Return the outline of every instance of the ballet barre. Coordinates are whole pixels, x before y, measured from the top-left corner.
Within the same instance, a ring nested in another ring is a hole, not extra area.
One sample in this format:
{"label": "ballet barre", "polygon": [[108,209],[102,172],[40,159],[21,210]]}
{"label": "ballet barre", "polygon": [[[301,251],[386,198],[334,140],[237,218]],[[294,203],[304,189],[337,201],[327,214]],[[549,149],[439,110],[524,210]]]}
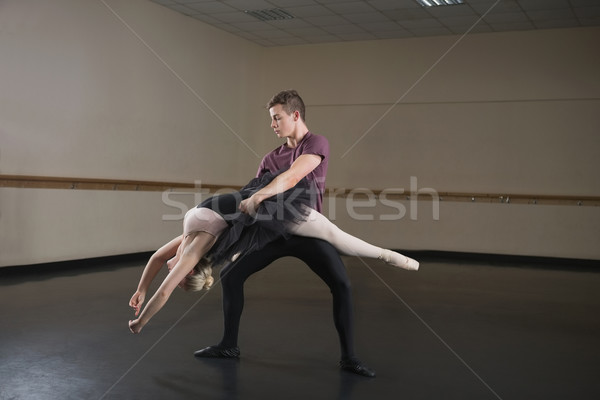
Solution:
{"label": "ballet barre", "polygon": [[[331,197],[365,199],[371,198],[376,199],[384,198],[399,201],[421,201],[462,202],[495,204],[559,205],[600,207],[600,196],[552,195],[501,193],[438,192],[432,191],[413,193],[401,191],[387,190],[328,188],[324,196]],[[0,187],[46,189],[95,190],[134,191],[183,191],[188,192],[207,191],[212,192],[228,190],[232,191],[239,190],[242,186],[175,182],[86,178],[16,175],[0,175]]]}

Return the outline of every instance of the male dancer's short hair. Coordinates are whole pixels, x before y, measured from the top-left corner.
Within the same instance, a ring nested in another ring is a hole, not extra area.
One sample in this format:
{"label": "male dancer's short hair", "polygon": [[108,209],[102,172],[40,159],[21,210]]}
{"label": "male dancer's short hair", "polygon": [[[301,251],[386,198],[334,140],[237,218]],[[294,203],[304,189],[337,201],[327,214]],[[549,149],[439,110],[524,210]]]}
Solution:
{"label": "male dancer's short hair", "polygon": [[268,109],[278,104],[282,105],[284,110],[288,115],[293,113],[294,111],[298,111],[303,121],[305,121],[305,107],[304,103],[302,99],[296,90],[290,89],[279,92],[271,98],[266,107]]}

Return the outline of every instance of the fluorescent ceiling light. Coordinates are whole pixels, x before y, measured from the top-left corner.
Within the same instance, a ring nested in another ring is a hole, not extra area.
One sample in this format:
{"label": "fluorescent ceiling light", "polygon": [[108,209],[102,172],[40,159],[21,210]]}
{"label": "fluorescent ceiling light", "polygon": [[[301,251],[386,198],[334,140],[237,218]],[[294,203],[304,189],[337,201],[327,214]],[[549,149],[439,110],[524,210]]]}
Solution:
{"label": "fluorescent ceiling light", "polygon": [[462,0],[416,0],[418,3],[425,7],[446,6],[463,4],[465,2]]}

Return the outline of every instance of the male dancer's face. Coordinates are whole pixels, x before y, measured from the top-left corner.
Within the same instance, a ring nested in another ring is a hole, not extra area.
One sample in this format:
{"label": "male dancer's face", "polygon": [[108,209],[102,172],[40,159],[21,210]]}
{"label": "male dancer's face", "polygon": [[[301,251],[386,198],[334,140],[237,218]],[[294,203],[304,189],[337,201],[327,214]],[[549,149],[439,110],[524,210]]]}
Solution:
{"label": "male dancer's face", "polygon": [[275,134],[280,138],[287,138],[293,135],[295,126],[295,121],[297,120],[296,113],[288,114],[286,112],[281,104],[277,104],[272,107],[268,110],[271,116],[271,126],[274,130]]}

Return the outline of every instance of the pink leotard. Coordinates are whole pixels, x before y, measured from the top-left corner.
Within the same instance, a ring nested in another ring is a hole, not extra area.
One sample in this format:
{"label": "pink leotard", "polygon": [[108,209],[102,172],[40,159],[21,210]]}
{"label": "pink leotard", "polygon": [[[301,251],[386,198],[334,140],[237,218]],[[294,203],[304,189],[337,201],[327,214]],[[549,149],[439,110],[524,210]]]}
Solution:
{"label": "pink leotard", "polygon": [[200,208],[196,207],[189,210],[184,217],[183,228],[184,237],[188,236],[190,233],[199,232],[206,232],[216,237],[218,237],[228,225],[224,219],[219,214],[212,210],[207,208]]}

